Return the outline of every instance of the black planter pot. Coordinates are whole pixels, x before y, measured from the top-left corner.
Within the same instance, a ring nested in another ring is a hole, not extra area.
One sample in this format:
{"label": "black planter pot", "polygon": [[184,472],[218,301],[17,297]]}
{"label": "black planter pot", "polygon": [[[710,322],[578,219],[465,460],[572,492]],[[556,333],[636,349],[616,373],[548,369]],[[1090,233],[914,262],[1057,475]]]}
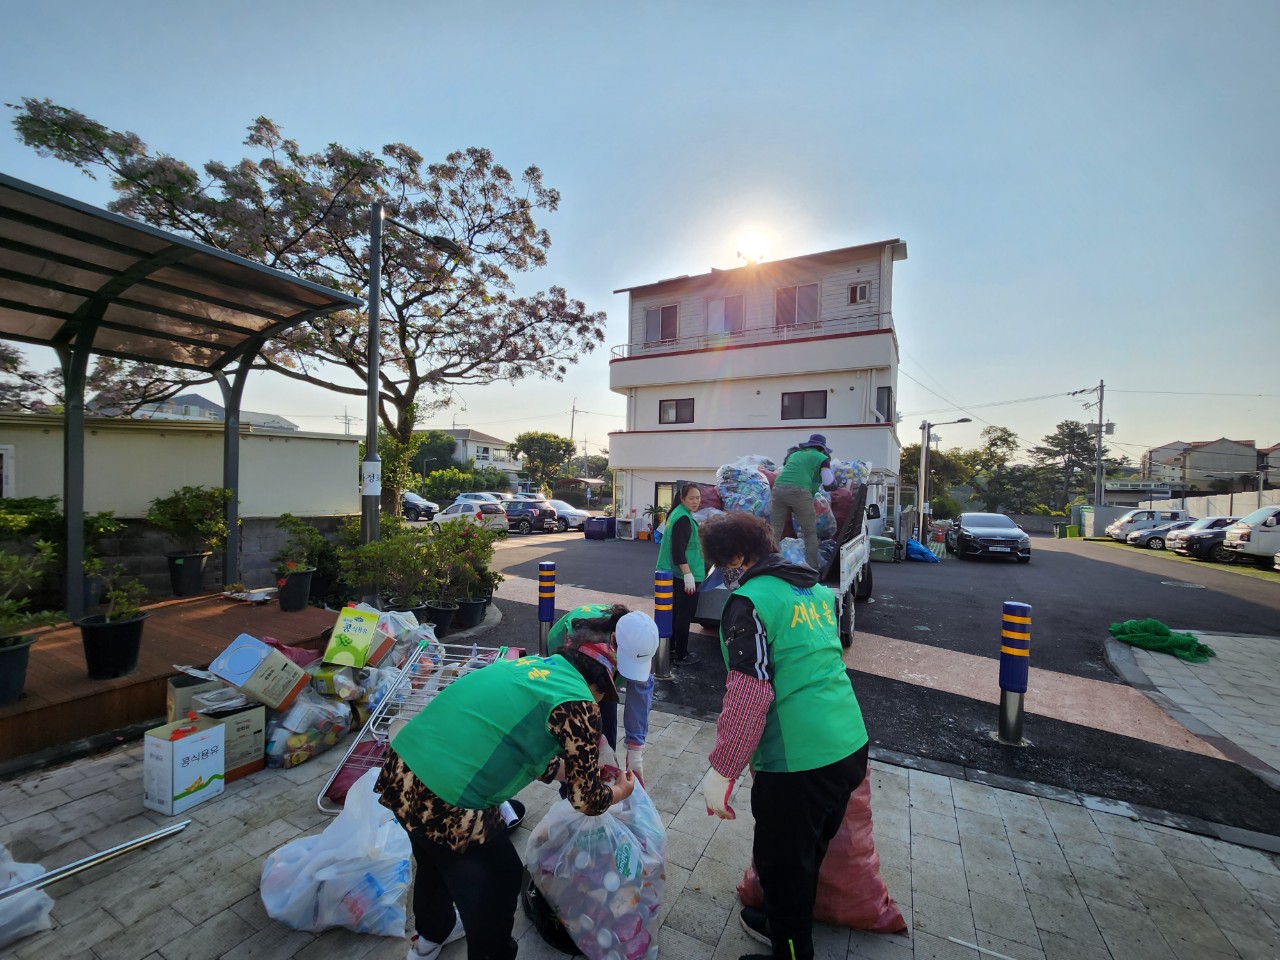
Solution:
{"label": "black planter pot", "polygon": [[143,629],[149,614],[144,613],[130,620],[106,622],[102,615],[91,616],[75,622],[81,631],[88,675],[92,679],[111,679],[124,676],[136,669]]}
{"label": "black planter pot", "polygon": [[16,639],[22,641],[11,645],[0,646],[0,706],[16,703],[22,695],[28,665],[30,648],[36,637],[23,636]]}
{"label": "black planter pot", "polygon": [[476,627],[482,622],[486,607],[485,599],[481,597],[468,597],[458,601],[459,610],[455,620],[455,625],[460,629],[470,629]]}
{"label": "black planter pot", "polygon": [[435,631],[437,639],[442,638],[447,634],[459,610],[459,606],[453,603],[437,602],[428,602],[425,607],[425,615],[427,620],[435,625]]}
{"label": "black planter pot", "polygon": [[279,586],[277,595],[279,606],[282,611],[291,612],[301,611],[307,607],[310,597],[312,576],[314,572],[314,568],[290,572],[284,579],[283,585]]}
{"label": "black planter pot", "polygon": [[212,552],[188,554],[168,554],[167,557],[172,592],[179,598],[201,594],[205,567]]}

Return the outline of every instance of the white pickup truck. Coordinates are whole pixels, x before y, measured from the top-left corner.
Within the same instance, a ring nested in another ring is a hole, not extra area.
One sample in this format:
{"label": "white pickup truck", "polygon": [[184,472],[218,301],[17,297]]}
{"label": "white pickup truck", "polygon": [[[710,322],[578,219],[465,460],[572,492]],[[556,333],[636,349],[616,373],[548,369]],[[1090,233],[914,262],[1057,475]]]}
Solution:
{"label": "white pickup truck", "polygon": [[1262,507],[1243,517],[1227,529],[1223,545],[1237,560],[1252,558],[1257,565],[1268,569],[1273,565],[1275,553],[1280,552],[1280,504]]}

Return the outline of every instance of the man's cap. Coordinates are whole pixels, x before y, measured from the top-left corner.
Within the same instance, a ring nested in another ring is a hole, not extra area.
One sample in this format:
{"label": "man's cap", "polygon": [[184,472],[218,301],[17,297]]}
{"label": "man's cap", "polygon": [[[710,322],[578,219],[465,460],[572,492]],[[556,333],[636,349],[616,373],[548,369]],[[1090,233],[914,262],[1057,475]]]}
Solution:
{"label": "man's cap", "polygon": [[605,672],[608,679],[608,688],[603,691],[605,701],[617,703],[619,698],[613,675],[618,666],[617,656],[613,648],[608,643],[584,643],[577,647],[577,650],[599,663],[605,668]]}
{"label": "man's cap", "polygon": [[650,678],[652,657],[656,654],[659,642],[658,628],[654,620],[647,614],[641,611],[632,611],[621,617],[615,626],[618,672],[626,679],[637,682],[646,682]]}
{"label": "man's cap", "polygon": [[831,450],[826,443],[825,435],[815,433],[811,435],[808,441],[799,444],[799,448],[819,448],[830,454]]}

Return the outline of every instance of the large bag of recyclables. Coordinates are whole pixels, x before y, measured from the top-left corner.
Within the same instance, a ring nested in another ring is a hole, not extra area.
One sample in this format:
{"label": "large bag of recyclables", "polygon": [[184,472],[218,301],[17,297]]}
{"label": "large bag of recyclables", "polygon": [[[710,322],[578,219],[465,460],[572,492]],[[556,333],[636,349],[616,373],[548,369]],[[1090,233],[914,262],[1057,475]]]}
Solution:
{"label": "large bag of recyclables", "polygon": [[725,511],[744,511],[768,520],[771,494],[771,483],[762,470],[762,463],[769,469],[773,468],[772,462],[760,455],[748,455],[717,469],[716,482]]}
{"label": "large bag of recyclables", "polygon": [[[55,903],[43,890],[32,888],[0,900],[0,948],[32,934],[51,929],[50,911]],[[14,861],[5,846],[0,845],[0,891],[42,877],[46,872],[39,864],[19,863]]]}

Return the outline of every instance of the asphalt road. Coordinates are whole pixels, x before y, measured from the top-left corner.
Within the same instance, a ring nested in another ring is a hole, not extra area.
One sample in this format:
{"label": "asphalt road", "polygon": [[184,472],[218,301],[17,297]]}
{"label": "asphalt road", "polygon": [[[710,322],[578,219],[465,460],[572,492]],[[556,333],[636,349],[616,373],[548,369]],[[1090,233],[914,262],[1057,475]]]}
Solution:
{"label": "asphalt road", "polygon": [[[1174,627],[1272,635],[1280,621],[1280,584],[1213,565],[1097,542],[1036,538],[1031,564],[948,560],[939,564],[875,563],[874,603],[858,605],[857,629],[995,658],[1002,600],[1019,600],[1033,605],[1033,663],[1038,667],[1119,683],[1102,658],[1102,642],[1112,621],[1153,616]],[[1280,835],[1280,807],[1272,790],[1240,766],[1030,714],[1024,732],[1034,746],[1024,749],[1002,747],[989,737],[997,719],[990,704],[863,673],[852,674],[875,747]],[[591,541],[569,534],[511,538],[496,555],[498,570],[536,579],[539,560],[556,560],[558,582],[629,595],[647,595],[657,548],[639,542]],[[694,634],[690,648],[702,654],[701,662],[658,684],[654,701],[698,717],[714,717],[720,709],[725,673],[714,638]],[[497,601],[504,615],[502,642],[536,646],[538,630],[535,606]]]}

